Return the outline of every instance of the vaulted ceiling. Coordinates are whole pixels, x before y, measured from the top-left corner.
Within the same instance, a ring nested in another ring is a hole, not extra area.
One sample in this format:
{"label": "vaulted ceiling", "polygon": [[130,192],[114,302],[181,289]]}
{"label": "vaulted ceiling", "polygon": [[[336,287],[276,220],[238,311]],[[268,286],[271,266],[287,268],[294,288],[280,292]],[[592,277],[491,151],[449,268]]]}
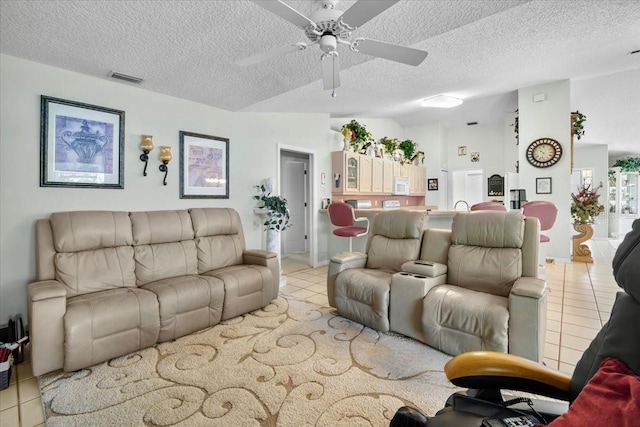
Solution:
{"label": "vaulted ceiling", "polygon": [[[383,117],[395,119],[401,126],[412,126],[437,120],[448,126],[459,126],[469,121],[489,122],[503,119],[505,113],[514,110],[516,89],[563,79],[572,79],[572,100],[588,100],[590,91],[609,94],[607,102],[583,102],[603,111],[580,111],[616,117],[623,126],[611,126],[608,120],[596,120],[583,139],[588,143],[607,143],[614,154],[640,153],[640,73],[640,54],[628,54],[640,48],[640,2],[631,0],[605,1],[581,0],[402,0],[355,31],[354,36],[380,40],[426,50],[430,55],[417,68],[351,51],[345,46],[339,46],[342,84],[335,99],[322,89],[319,48],[315,46],[249,67],[237,66],[236,61],[272,48],[308,41],[301,29],[249,1],[92,1],[62,0],[28,1],[0,0],[0,52],[73,71],[107,79],[113,71],[143,78],[142,88],[233,111],[329,113],[332,117]],[[422,98],[444,93],[465,99],[465,105],[449,110],[421,109]],[[321,5],[314,1],[285,1],[289,5],[308,16]],[[338,1],[336,9],[347,10],[355,1]]]}

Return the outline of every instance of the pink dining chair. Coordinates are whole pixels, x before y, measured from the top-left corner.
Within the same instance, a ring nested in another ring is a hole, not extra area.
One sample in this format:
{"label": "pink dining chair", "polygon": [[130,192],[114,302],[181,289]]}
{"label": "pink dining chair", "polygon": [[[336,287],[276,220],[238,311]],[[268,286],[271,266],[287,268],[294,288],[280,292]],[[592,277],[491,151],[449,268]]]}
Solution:
{"label": "pink dining chair", "polygon": [[470,209],[471,211],[484,210],[506,211],[507,210],[505,206],[501,203],[497,202],[493,202],[487,201],[489,202],[482,202],[472,205]]}
{"label": "pink dining chair", "polygon": [[[349,252],[352,252],[352,241],[353,237],[359,237],[368,234],[369,230],[369,220],[366,218],[356,218],[354,209],[350,204],[342,202],[337,202],[329,204],[328,208],[328,213],[331,224],[338,228],[333,229],[333,234],[340,237],[349,237]],[[359,227],[355,226],[355,222],[366,222],[366,227]]]}
{"label": "pink dining chair", "polygon": [[[541,231],[545,231],[551,229],[556,221],[558,210],[556,206],[552,203],[547,201],[531,201],[524,204],[523,203],[522,212],[526,217],[535,217],[539,219],[541,227]],[[542,243],[551,241],[548,236],[541,233],[540,236],[540,242]]]}

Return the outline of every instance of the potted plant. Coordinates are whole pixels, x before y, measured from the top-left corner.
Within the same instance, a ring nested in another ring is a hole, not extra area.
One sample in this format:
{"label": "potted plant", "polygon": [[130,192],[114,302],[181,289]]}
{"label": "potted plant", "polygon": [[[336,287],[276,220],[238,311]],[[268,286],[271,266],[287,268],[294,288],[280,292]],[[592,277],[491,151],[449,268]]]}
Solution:
{"label": "potted plant", "polygon": [[403,152],[403,156],[405,160],[407,162],[412,160],[416,149],[416,145],[412,140],[408,139],[403,141],[397,146]]}
{"label": "potted plant", "polygon": [[584,123],[586,120],[586,116],[577,110],[571,113],[572,121],[572,130],[574,135],[576,136],[579,141],[585,132],[584,129]]}
{"label": "potted plant", "polygon": [[590,185],[583,185],[578,188],[578,194],[571,194],[572,199],[571,208],[572,219],[574,220],[574,224],[593,224],[597,216],[604,211],[604,206],[598,202],[599,195],[597,192],[602,186],[602,184],[594,190],[592,190]]}
{"label": "potted plant", "polygon": [[289,212],[287,206],[287,200],[271,193],[273,186],[268,183],[264,184],[254,186],[259,190],[259,194],[254,196],[254,199],[259,201],[259,208],[266,210],[266,218],[263,224],[267,231],[272,230],[277,232],[285,230],[291,226]]}
{"label": "potted plant", "polygon": [[392,139],[385,137],[384,137],[380,139],[379,143],[383,145],[385,152],[390,153],[392,153],[397,147],[398,142],[397,139]]}
{"label": "potted plant", "polygon": [[366,127],[355,120],[351,120],[350,122],[343,125],[341,129],[341,132],[345,138],[345,142],[349,142],[351,147],[354,152],[358,152],[360,145],[372,139],[372,135],[366,129]]}
{"label": "potted plant", "polygon": [[[613,167],[620,167],[622,172],[640,172],[640,157],[629,157],[622,159],[618,159],[613,165]],[[612,172],[614,171],[610,171],[610,173]]]}

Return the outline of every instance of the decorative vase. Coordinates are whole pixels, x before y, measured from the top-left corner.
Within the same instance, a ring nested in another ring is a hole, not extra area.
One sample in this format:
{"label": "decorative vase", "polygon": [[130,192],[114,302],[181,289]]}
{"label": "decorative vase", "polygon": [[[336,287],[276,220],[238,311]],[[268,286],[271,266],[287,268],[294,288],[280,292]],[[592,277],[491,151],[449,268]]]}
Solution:
{"label": "decorative vase", "polygon": [[573,227],[579,234],[573,236],[573,251],[572,260],[578,262],[594,263],[591,255],[591,251],[588,246],[583,243],[590,239],[591,239],[594,233],[593,228],[591,224],[574,223]]}
{"label": "decorative vase", "polygon": [[351,143],[351,137],[350,135],[344,137],[344,142],[343,151],[347,151],[352,152],[353,150],[350,143]]}

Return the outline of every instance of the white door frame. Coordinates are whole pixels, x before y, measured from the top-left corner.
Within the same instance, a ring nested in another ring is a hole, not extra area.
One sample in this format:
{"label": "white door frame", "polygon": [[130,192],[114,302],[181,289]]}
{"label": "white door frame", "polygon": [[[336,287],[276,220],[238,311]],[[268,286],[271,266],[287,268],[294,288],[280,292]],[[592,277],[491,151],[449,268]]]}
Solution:
{"label": "white door frame", "polygon": [[[308,173],[309,181],[309,199],[308,203],[309,207],[308,212],[309,217],[308,220],[310,233],[309,234],[309,263],[314,268],[318,266],[317,253],[317,245],[316,226],[318,211],[316,206],[317,182],[315,178],[315,172],[317,169],[317,150],[277,143],[277,153],[276,176],[281,177],[281,160],[282,151],[301,153],[309,155],[309,169]],[[277,180],[277,189],[279,195],[280,193],[280,179]]]}

